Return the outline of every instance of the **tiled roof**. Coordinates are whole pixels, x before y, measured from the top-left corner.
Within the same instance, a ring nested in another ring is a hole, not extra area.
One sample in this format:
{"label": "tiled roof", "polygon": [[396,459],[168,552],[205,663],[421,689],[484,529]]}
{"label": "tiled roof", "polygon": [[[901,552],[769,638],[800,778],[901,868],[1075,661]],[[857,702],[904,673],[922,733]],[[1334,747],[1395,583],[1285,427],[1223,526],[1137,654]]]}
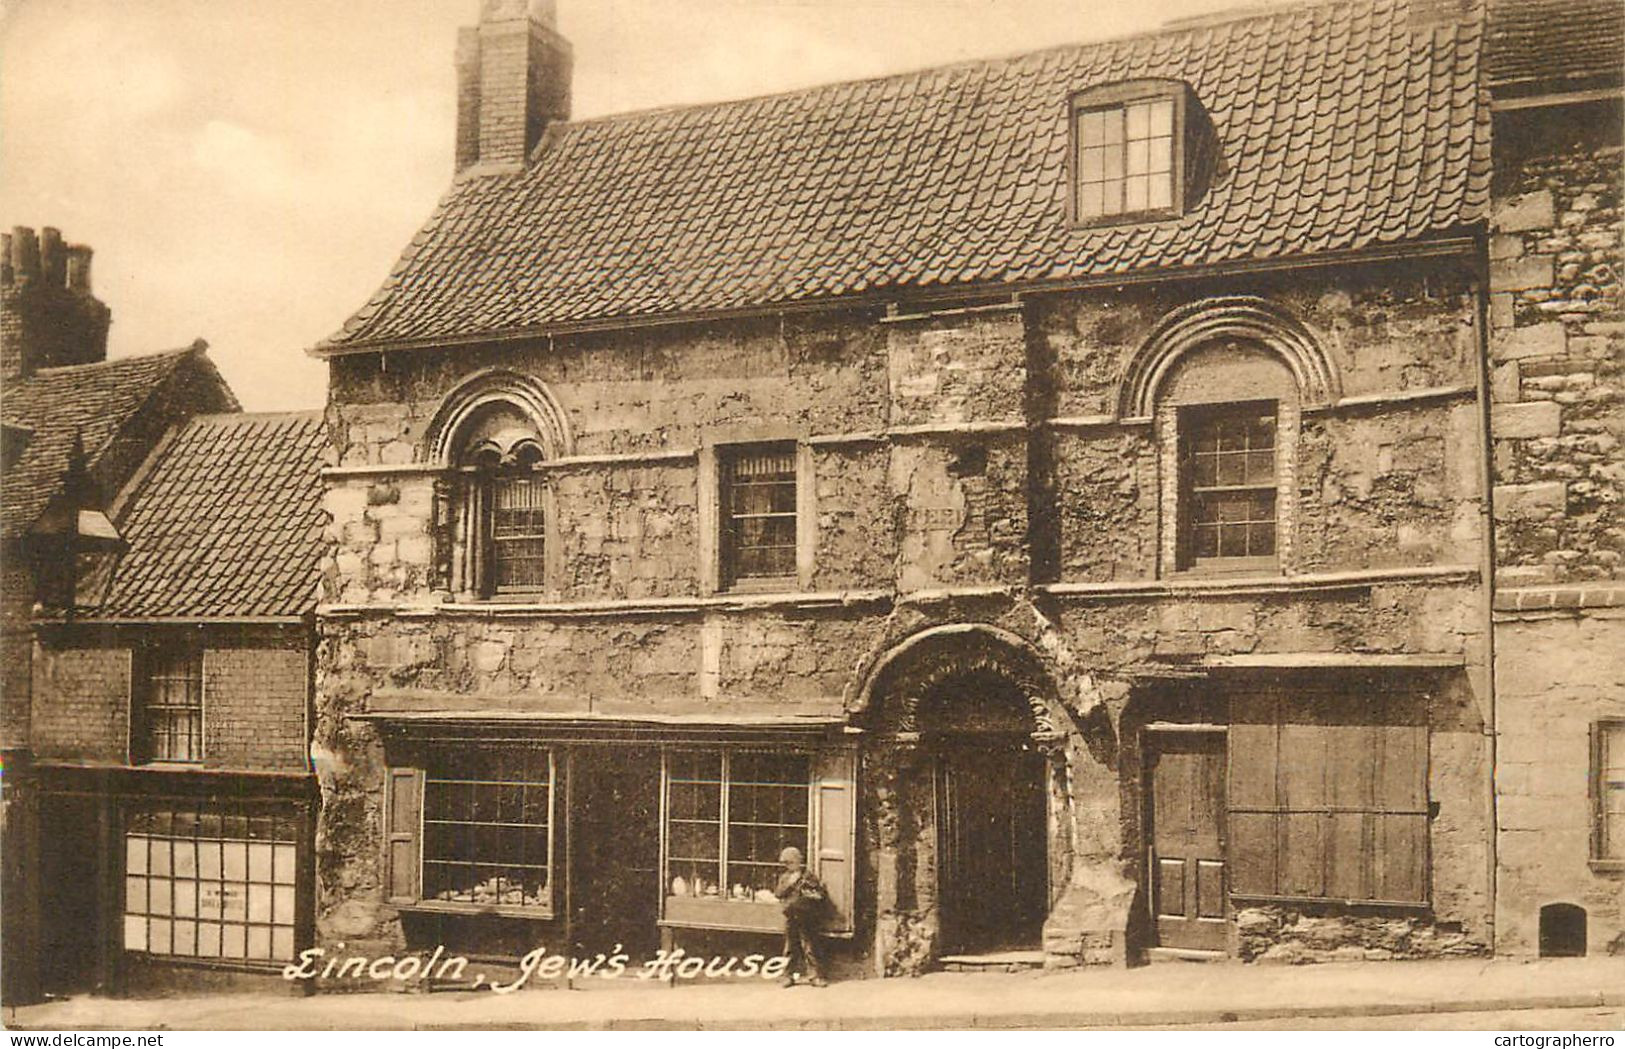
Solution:
{"label": "tiled roof", "polygon": [[[377,295],[318,350],[372,343],[429,342],[630,317],[766,307],[850,295],[1009,282],[1040,282],[1317,253],[1413,240],[1477,222],[1486,206],[1489,172],[1487,115],[1480,103],[1481,16],[1432,20],[1402,0],[1348,0],[1282,9],[1236,20],[729,103],[647,112],[555,126],[526,169],[510,174],[466,174],[454,184]],[[1185,80],[1213,118],[1224,161],[1207,195],[1177,221],[1072,229],[1066,220],[1069,95],[1089,87],[1145,77]]]}
{"label": "tiled roof", "polygon": [[[27,533],[62,486],[76,434],[81,438],[88,467],[94,470],[103,455],[189,360],[218,380],[200,345],[190,348],[90,364],[44,369],[6,383],[0,408],[6,426],[30,431],[26,443],[16,462],[6,469],[0,487],[3,496],[3,530],[6,539],[19,538]],[[234,405],[222,382],[221,387],[227,404]]]}
{"label": "tiled roof", "polygon": [[1520,85],[1531,88],[1537,85],[1560,85],[1601,81],[1617,85],[1625,72],[1625,4],[1617,0],[1490,0],[1487,60],[1489,79],[1498,91],[1515,91]]}
{"label": "tiled roof", "polygon": [[301,615],[314,610],[323,549],[322,470],[328,450],[320,413],[202,415],[178,426],[159,448],[127,497],[116,524],[129,547],[119,560],[107,595],[97,614],[108,617],[175,617],[222,618]]}

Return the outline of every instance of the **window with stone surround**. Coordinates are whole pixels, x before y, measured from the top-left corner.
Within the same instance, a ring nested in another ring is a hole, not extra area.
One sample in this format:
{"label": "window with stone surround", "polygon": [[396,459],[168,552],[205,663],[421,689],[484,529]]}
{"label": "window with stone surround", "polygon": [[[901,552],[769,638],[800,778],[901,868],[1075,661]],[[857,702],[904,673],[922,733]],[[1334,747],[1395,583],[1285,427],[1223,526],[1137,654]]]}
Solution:
{"label": "window with stone surround", "polygon": [[1276,410],[1273,401],[1184,410],[1180,422],[1182,447],[1180,465],[1184,513],[1180,526],[1183,567],[1222,566],[1268,568],[1275,563],[1277,523]]}
{"label": "window with stone surround", "polygon": [[1278,574],[1287,562],[1294,534],[1296,503],[1293,490],[1300,415],[1296,382],[1280,358],[1248,340],[1222,340],[1191,352],[1171,366],[1157,399],[1153,423],[1159,448],[1161,487],[1159,558],[1162,574]]}
{"label": "window with stone surround", "polygon": [[450,579],[452,592],[478,599],[509,600],[546,591],[550,580],[552,497],[548,479],[540,467],[546,457],[538,426],[520,407],[499,401],[488,405],[465,423],[455,468]]}
{"label": "window with stone surround", "polygon": [[1593,805],[1592,865],[1600,869],[1625,870],[1625,719],[1600,721],[1591,726],[1591,793]]}
{"label": "window with stone surround", "polygon": [[141,652],[136,710],[135,757],[138,762],[200,763],[204,760],[203,711],[203,654],[200,648],[183,643],[167,643],[153,646]]}

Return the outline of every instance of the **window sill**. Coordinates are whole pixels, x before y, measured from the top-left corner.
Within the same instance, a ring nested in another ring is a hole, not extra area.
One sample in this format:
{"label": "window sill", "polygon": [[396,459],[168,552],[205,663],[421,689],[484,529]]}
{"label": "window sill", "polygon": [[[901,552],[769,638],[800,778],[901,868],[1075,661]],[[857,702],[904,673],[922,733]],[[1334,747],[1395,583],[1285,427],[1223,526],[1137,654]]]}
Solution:
{"label": "window sill", "polygon": [[435,900],[423,900],[394,905],[401,912],[463,916],[485,916],[544,921],[552,921],[555,916],[552,907],[544,907],[469,903]]}
{"label": "window sill", "polygon": [[793,575],[784,577],[766,577],[741,579],[724,586],[719,592],[725,594],[748,594],[791,593],[799,590],[798,581]]}
{"label": "window sill", "polygon": [[677,927],[779,933],[784,932],[784,918],[779,904],[762,902],[716,898],[671,896],[667,895],[661,925]]}
{"label": "window sill", "polygon": [[1590,859],[1587,864],[1593,873],[1616,873],[1625,872],[1625,859]]}
{"label": "window sill", "polygon": [[1268,578],[1285,575],[1280,562],[1275,557],[1254,558],[1214,559],[1176,570],[1171,578],[1207,579],[1212,578],[1233,578],[1249,576]]}
{"label": "window sill", "polygon": [[1402,909],[1412,911],[1429,911],[1432,904],[1424,901],[1393,901],[1345,899],[1341,898],[1255,895],[1233,893],[1229,896],[1233,907],[1250,905],[1329,906],[1369,909]]}
{"label": "window sill", "polygon": [[[1074,216],[1070,225],[1074,231],[1085,231],[1129,225],[1148,225],[1173,222],[1182,217],[1183,211],[1177,208],[1158,208],[1138,211],[1088,217]],[[1073,192],[1077,192],[1075,186]]]}

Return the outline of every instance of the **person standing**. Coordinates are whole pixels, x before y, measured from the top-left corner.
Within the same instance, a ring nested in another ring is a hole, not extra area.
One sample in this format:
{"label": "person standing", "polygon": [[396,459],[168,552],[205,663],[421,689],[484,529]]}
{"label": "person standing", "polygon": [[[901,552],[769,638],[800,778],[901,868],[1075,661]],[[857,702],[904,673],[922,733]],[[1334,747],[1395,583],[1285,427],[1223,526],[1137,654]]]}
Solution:
{"label": "person standing", "polygon": [[791,987],[804,972],[811,987],[826,986],[818,954],[817,938],[828,903],[827,891],[815,874],[806,869],[802,852],[793,846],[782,849],[779,859],[785,869],[778,879],[775,892],[781,904],[785,923],[785,939],[784,952],[789,960],[789,968],[782,986]]}

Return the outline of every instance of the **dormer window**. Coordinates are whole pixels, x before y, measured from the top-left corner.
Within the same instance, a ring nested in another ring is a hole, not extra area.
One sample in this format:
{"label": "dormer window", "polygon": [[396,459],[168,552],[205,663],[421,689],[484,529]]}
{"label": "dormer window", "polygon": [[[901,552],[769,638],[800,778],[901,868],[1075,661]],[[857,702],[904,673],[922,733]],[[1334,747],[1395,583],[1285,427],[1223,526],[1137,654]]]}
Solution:
{"label": "dormer window", "polygon": [[1080,94],[1072,102],[1073,173],[1072,214],[1078,224],[1097,224],[1170,217],[1182,212],[1187,182],[1186,132],[1187,92],[1183,84],[1159,81],[1112,85]]}

